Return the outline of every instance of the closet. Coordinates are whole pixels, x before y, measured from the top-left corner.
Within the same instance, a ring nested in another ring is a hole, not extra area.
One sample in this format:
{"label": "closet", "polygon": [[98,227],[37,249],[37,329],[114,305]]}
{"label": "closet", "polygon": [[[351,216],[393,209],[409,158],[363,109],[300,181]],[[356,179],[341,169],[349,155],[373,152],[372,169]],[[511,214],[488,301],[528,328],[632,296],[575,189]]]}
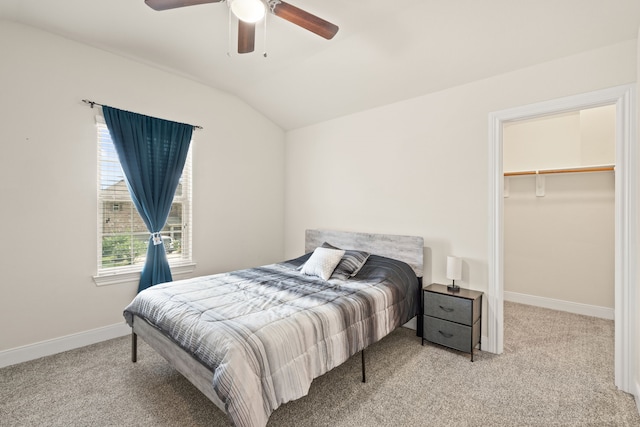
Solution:
{"label": "closet", "polygon": [[584,313],[585,309],[595,316],[613,318],[615,266],[614,242],[615,222],[615,106],[611,105],[534,119],[505,123],[503,129],[504,211],[504,299],[570,311],[577,307]]}

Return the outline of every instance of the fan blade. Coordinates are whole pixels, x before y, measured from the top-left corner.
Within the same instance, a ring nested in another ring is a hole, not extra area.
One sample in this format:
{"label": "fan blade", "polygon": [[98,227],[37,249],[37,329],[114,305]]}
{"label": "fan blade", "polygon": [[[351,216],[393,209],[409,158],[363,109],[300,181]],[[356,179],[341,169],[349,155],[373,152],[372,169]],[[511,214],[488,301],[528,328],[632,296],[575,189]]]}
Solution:
{"label": "fan blade", "polygon": [[325,20],[287,3],[280,1],[273,9],[273,13],[277,16],[308,30],[328,40],[332,39],[338,31],[339,27]]}
{"label": "fan blade", "polygon": [[223,0],[145,0],[145,3],[154,10],[159,11],[170,9],[202,4],[213,3],[219,2]]}
{"label": "fan blade", "polygon": [[238,21],[239,24],[238,29],[238,54],[253,52],[255,47],[255,23],[249,23],[239,20]]}

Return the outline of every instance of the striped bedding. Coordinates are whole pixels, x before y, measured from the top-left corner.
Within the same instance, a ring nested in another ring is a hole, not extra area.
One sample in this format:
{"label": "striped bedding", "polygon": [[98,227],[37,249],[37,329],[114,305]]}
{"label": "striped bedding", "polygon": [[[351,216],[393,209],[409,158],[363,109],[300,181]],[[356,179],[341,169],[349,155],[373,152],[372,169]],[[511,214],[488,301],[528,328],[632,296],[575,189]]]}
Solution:
{"label": "striped bedding", "polygon": [[134,314],[146,319],[181,347],[212,370],[214,390],[224,404],[230,420],[238,427],[265,426],[271,413],[282,404],[306,395],[313,379],[346,361],[351,356],[382,338],[417,314],[419,301],[418,280],[412,269],[403,262],[372,255],[358,274],[349,280],[332,279],[325,281],[317,277],[303,275],[296,269],[308,258],[308,254],[297,259],[261,267],[156,285],[141,292],[124,311],[125,320],[131,325]]}

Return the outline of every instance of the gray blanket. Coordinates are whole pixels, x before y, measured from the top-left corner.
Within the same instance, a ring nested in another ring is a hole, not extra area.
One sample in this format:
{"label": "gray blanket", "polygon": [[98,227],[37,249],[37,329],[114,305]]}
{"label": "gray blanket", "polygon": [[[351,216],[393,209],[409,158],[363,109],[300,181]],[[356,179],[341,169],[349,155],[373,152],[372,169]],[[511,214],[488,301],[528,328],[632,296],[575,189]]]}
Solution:
{"label": "gray blanket", "polygon": [[357,276],[345,281],[332,279],[328,281],[302,274],[296,269],[307,257],[256,268],[156,285],[139,293],[123,313],[130,326],[134,314],[146,319],[214,372],[214,389],[225,406],[231,421],[238,427],[265,426],[271,413],[282,404],[307,394],[312,380],[344,362],[350,357],[383,337],[416,315],[419,301],[418,280],[409,266],[402,262],[372,255]]}

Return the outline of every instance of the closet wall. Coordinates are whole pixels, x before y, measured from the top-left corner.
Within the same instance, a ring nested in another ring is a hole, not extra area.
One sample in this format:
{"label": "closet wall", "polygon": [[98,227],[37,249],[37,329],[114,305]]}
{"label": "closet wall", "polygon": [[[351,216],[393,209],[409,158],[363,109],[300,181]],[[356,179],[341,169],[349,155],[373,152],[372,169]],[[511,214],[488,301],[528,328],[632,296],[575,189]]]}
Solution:
{"label": "closet wall", "polygon": [[[504,279],[505,299],[547,306],[562,306],[565,302],[594,307],[596,316],[599,308],[605,310],[600,312],[613,314],[614,300],[614,254],[615,200],[614,171],[544,174],[539,182],[535,174],[505,177],[504,222]],[[571,168],[585,166],[615,164],[615,106],[608,106],[536,119],[505,124],[503,131],[504,172]]]}

